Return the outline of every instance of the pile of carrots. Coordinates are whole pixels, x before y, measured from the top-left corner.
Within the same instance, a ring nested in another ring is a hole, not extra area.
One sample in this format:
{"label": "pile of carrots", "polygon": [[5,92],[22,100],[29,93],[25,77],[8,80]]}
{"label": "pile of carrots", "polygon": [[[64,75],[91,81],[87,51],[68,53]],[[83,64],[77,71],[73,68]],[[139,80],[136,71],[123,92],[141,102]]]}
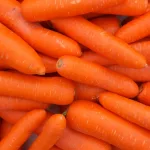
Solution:
{"label": "pile of carrots", "polygon": [[0,119],[0,150],[150,150],[150,1],[146,0],[0,0]]}

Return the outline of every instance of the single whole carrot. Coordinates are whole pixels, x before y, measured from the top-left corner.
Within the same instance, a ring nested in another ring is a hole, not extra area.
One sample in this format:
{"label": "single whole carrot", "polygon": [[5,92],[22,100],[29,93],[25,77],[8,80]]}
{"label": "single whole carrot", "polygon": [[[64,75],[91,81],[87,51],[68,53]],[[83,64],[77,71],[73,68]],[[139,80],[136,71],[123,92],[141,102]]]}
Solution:
{"label": "single whole carrot", "polygon": [[28,113],[15,124],[12,128],[8,135],[3,138],[0,142],[0,149],[3,150],[15,150],[19,148],[28,138],[31,134],[42,122],[45,118],[46,116],[46,112],[44,110],[40,110],[34,110]]}
{"label": "single whole carrot", "polygon": [[119,19],[115,16],[103,16],[105,17],[100,17],[90,20],[91,22],[97,25],[102,28],[106,31],[109,32],[109,33],[114,35],[118,30],[120,27],[120,23]]}
{"label": "single whole carrot", "polygon": [[40,150],[45,149],[43,150],[48,150],[56,143],[63,133],[63,132],[66,127],[66,120],[64,116],[60,114],[54,114],[56,115],[52,115],[45,124],[43,128],[43,130],[29,148],[29,150]]}
{"label": "single whole carrot", "polygon": [[68,18],[51,20],[51,21],[53,25],[58,31],[62,32],[78,42],[99,54],[111,60],[120,65],[128,67],[137,68],[142,68],[146,66],[146,61],[144,57],[129,46],[128,44],[121,40],[108,33],[103,29],[87,20],[82,17],[78,16],[80,17],[72,17]]}
{"label": "single whole carrot", "polygon": [[136,101],[129,99],[126,98],[113,93],[107,92],[102,92],[104,93],[100,93],[99,97],[99,101],[102,106],[106,109],[125,119],[140,126],[145,128],[146,129],[150,130],[150,122],[149,118],[150,114],[150,110],[149,106],[144,105]]}
{"label": "single whole carrot", "polygon": [[[64,55],[71,55],[80,56],[81,54],[81,50],[78,44],[73,40],[59,33],[47,29],[42,27],[40,24],[36,23],[31,23],[25,20],[21,13],[21,5],[18,1],[14,0],[4,0],[6,1],[0,0],[0,21],[20,36],[35,49],[40,52],[49,56],[51,56],[57,58]],[[32,14],[33,16],[33,11]]]}
{"label": "single whole carrot", "polygon": [[[76,0],[72,1],[68,0],[54,0],[56,1],[48,0],[24,0],[22,4],[22,12],[25,18],[30,21],[42,21],[49,20],[57,18],[67,17],[80,15],[92,12],[96,12],[112,6],[114,6],[123,2],[123,0],[91,0]],[[39,8],[40,6],[40,10]]]}
{"label": "single whole carrot", "polygon": [[60,58],[57,63],[57,71],[60,75],[77,82],[94,86],[110,91],[114,92],[127,97],[135,97],[138,93],[138,87],[134,81],[127,77],[112,71],[104,67],[97,64],[92,63],[73,56],[64,56]]}
{"label": "single whole carrot", "polygon": [[140,127],[128,122],[108,111],[104,109],[99,105],[95,103],[88,101],[80,100],[82,101],[77,101],[72,104],[69,108],[67,115],[67,122],[68,124],[71,128],[88,135],[90,135],[99,139],[101,139],[121,149],[131,150],[132,149],[141,150],[146,150],[150,149],[150,144],[149,146],[150,139],[150,135],[148,131]]}
{"label": "single whole carrot", "polygon": [[41,77],[31,76],[13,72],[8,72],[0,71],[0,95],[14,97],[16,97],[31,100],[47,103],[54,104],[66,105],[71,103],[73,101],[74,97],[74,86],[71,81],[68,80],[61,77]]}

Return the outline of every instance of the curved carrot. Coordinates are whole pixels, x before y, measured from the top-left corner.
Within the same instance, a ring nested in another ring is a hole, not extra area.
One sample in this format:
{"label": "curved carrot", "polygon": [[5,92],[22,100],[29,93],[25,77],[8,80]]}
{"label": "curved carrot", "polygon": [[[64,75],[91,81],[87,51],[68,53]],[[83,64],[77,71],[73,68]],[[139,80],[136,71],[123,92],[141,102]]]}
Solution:
{"label": "curved carrot", "polygon": [[149,18],[150,20],[150,12],[147,13],[134,19],[123,26],[117,31],[115,35],[121,39],[128,43],[132,43],[143,38],[148,36],[149,34],[150,36]]}
{"label": "curved carrot", "polygon": [[103,66],[107,66],[115,64],[115,62],[111,61],[108,59],[94,52],[90,51],[86,51],[82,53],[84,54],[80,57],[83,59],[91,62],[93,62]]}
{"label": "curved carrot", "polygon": [[81,59],[73,56],[64,56],[60,58],[57,63],[57,72],[61,75],[67,78],[75,81],[81,83],[87,84],[92,86],[96,86],[104,89],[110,91],[114,92],[127,97],[135,97],[138,93],[138,86],[129,78],[119,74],[101,66]]}
{"label": "curved carrot", "polygon": [[[77,1],[63,0],[54,0],[56,1],[48,0],[24,0],[22,4],[22,12],[25,18],[30,21],[42,21],[49,20],[57,18],[67,17],[80,15],[92,12],[96,12],[104,9],[110,7],[114,6],[123,2],[123,0],[91,0],[81,0]],[[39,8],[40,6],[40,10]]]}
{"label": "curved carrot", "polygon": [[113,93],[108,92],[104,92],[99,95],[99,101],[104,108],[108,110],[125,119],[140,126],[145,128],[146,129],[150,130],[150,122],[149,118],[150,114],[150,110],[149,106],[144,105],[136,101],[132,100],[126,98]]}
{"label": "curved carrot", "polygon": [[52,104],[50,103],[64,105],[70,104],[73,101],[74,97],[74,86],[71,81],[68,80],[61,77],[40,77],[25,75],[17,73],[0,71],[0,79],[1,77],[0,84],[0,95],[7,96],[16,97],[31,100]]}
{"label": "curved carrot", "polygon": [[15,124],[12,128],[8,135],[1,140],[0,143],[0,149],[3,150],[12,150],[17,149],[27,140],[30,135],[42,122],[45,118],[46,116],[46,112],[43,110],[34,110],[28,113]]}
{"label": "curved carrot", "polygon": [[120,22],[118,18],[114,16],[109,16],[105,17],[106,16],[102,17],[99,17],[95,19],[90,20],[91,22],[97,25],[102,28],[106,31],[109,32],[109,33],[114,35],[118,30],[120,27]]}
{"label": "curved carrot", "polygon": [[69,126],[74,129],[85,134],[90,135],[99,139],[101,139],[121,149],[127,149],[146,150],[150,149],[150,144],[149,146],[150,139],[150,135],[148,131],[140,127],[128,122],[108,111],[104,109],[99,105],[90,101],[75,101],[70,107],[67,114],[67,121]]}
{"label": "curved carrot", "polygon": [[47,29],[42,27],[40,24],[36,23],[31,23],[25,20],[22,15],[21,12],[21,4],[15,0],[4,0],[6,1],[0,0],[0,21],[20,36],[35,49],[38,51],[47,55],[50,56],[57,58],[64,55],[71,55],[80,56],[81,54],[81,50],[78,44],[73,40],[59,33]]}
{"label": "curved carrot", "polygon": [[107,14],[123,15],[126,16],[136,16],[141,15],[145,13],[148,5],[148,0],[124,0],[124,2],[122,4],[114,6],[114,7],[106,9],[100,12],[100,13]]}
{"label": "curved carrot", "polygon": [[48,150],[61,150],[61,149],[55,146],[53,146],[53,147]]}
{"label": "curved carrot", "polygon": [[45,124],[43,128],[43,130],[29,148],[29,150],[40,150],[45,149],[43,150],[48,150],[56,143],[63,133],[64,130],[66,126],[66,120],[64,116],[60,114],[54,114],[56,115],[52,115]]}
{"label": "curved carrot", "polygon": [[73,39],[74,39],[83,45],[94,51],[99,54],[117,63],[118,64],[128,67],[137,68],[142,68],[146,66],[146,61],[144,57],[133,49],[126,43],[118,38],[115,37],[108,33],[104,30],[96,25],[87,20],[82,17],[78,16],[80,17],[73,17],[61,19],[58,19],[52,20],[52,23],[57,30],[64,33]]}
{"label": "curved carrot", "polygon": [[57,147],[58,145],[58,147],[63,149],[64,150],[78,150],[76,149],[85,150],[111,150],[111,146],[103,141],[81,133],[71,129],[68,126],[64,131],[63,135],[60,138],[56,144]]}
{"label": "curved carrot", "polygon": [[75,99],[78,100],[86,100],[97,101],[100,93],[105,91],[106,90],[97,87],[86,85],[87,84],[76,83],[75,95]]}

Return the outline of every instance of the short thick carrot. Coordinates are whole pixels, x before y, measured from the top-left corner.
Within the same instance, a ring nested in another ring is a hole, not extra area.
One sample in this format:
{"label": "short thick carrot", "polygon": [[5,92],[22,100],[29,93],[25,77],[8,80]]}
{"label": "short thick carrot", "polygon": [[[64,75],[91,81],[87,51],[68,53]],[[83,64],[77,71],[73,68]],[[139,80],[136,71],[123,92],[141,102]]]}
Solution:
{"label": "short thick carrot", "polygon": [[150,140],[150,133],[146,130],[138,126],[128,122],[114,114],[104,109],[99,105],[95,103],[88,101],[75,101],[70,107],[67,114],[67,122],[70,127],[76,130],[85,134],[90,135],[99,139],[101,139],[121,149],[126,149],[131,150],[132,149],[141,150],[146,150],[150,149],[150,144],[149,146]]}
{"label": "short thick carrot", "polygon": [[115,16],[105,16],[107,17],[103,16],[105,17],[99,17],[95,19],[90,20],[91,22],[97,25],[102,28],[106,31],[109,32],[109,33],[114,35],[118,30],[120,27],[120,23],[119,19]]}
{"label": "short thick carrot", "polygon": [[3,138],[0,142],[0,149],[3,150],[15,150],[19,148],[28,138],[32,133],[42,122],[45,118],[46,116],[46,112],[43,110],[34,110],[28,113],[15,124],[12,128],[8,135]]}
{"label": "short thick carrot", "polygon": [[124,2],[122,4],[115,6],[111,8],[106,9],[100,12],[100,13],[107,14],[123,15],[126,16],[136,16],[141,15],[145,13],[148,5],[148,0],[124,0]]}
{"label": "short thick carrot", "polygon": [[146,129],[150,130],[150,122],[149,118],[150,114],[150,107],[142,104],[136,101],[129,99],[126,98],[113,93],[107,92],[102,92],[104,93],[100,93],[99,97],[99,101],[102,106],[106,109],[125,119],[140,126],[145,128]]}
{"label": "short thick carrot", "polygon": [[150,106],[150,82],[146,82],[148,83],[143,83],[140,88],[140,92],[138,96],[138,100],[142,103]]}
{"label": "short thick carrot", "polygon": [[146,61],[144,57],[129,46],[128,44],[121,40],[108,33],[103,29],[87,20],[82,17],[78,16],[80,17],[73,17],[61,19],[56,19],[51,21],[53,25],[58,31],[62,32],[78,42],[99,54],[113,61],[118,64],[128,67],[137,68],[142,68],[146,66]]}
{"label": "short thick carrot", "polygon": [[68,80],[61,77],[41,77],[31,76],[13,72],[8,72],[0,71],[0,79],[1,77],[0,84],[0,95],[14,97],[16,97],[31,100],[47,103],[54,104],[65,105],[69,104],[73,101],[75,92],[74,91],[74,86],[71,81]]}
{"label": "short thick carrot", "polygon": [[134,81],[127,77],[117,73],[97,64],[92,63],[73,56],[64,56],[60,58],[57,63],[57,71],[60,75],[77,82],[94,86],[110,91],[114,92],[127,97],[135,97],[138,93],[138,87]]}
{"label": "short thick carrot", "polygon": [[[49,56],[51,56],[57,58],[64,55],[72,55],[79,56],[81,55],[81,51],[79,45],[73,40],[59,33],[47,29],[42,27],[40,24],[36,23],[31,23],[25,20],[22,15],[21,12],[21,4],[15,0],[4,0],[6,1],[0,0],[0,21],[20,36],[35,49],[40,52]],[[43,1],[42,2],[44,5]]]}
{"label": "short thick carrot", "polygon": [[149,24],[150,16],[150,12],[147,13],[141,16],[134,19],[123,26],[117,31],[115,35],[121,39],[128,43],[132,43],[143,38],[148,36],[149,34],[150,36],[150,29]]}
{"label": "short thick carrot", "polygon": [[54,0],[56,1],[50,0],[24,0],[22,4],[22,12],[25,18],[30,21],[42,21],[49,20],[57,18],[67,17],[80,15],[88,13],[95,12],[102,10],[106,8],[114,6],[123,2],[123,0],[85,0],[77,0],[73,1],[67,0]]}
{"label": "short thick carrot", "polygon": [[115,62],[111,61],[108,59],[94,52],[90,51],[86,51],[82,53],[84,54],[81,56],[82,59],[92,62],[96,63],[103,66],[109,66],[115,64]]}
{"label": "short thick carrot", "polygon": [[66,127],[66,120],[64,116],[60,114],[54,114],[56,115],[52,115],[47,121],[44,126],[42,131],[37,138],[32,144],[29,148],[29,150],[40,150],[44,149],[45,150],[49,150],[58,140],[62,135],[64,130]]}

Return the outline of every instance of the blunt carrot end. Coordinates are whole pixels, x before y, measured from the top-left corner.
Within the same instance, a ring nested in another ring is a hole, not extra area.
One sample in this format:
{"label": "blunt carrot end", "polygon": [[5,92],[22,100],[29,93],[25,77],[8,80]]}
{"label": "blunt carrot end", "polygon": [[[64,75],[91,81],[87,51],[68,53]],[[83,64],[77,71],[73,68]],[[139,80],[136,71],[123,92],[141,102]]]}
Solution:
{"label": "blunt carrot end", "polygon": [[61,68],[64,64],[62,59],[59,59],[57,62],[56,66],[57,68]]}

